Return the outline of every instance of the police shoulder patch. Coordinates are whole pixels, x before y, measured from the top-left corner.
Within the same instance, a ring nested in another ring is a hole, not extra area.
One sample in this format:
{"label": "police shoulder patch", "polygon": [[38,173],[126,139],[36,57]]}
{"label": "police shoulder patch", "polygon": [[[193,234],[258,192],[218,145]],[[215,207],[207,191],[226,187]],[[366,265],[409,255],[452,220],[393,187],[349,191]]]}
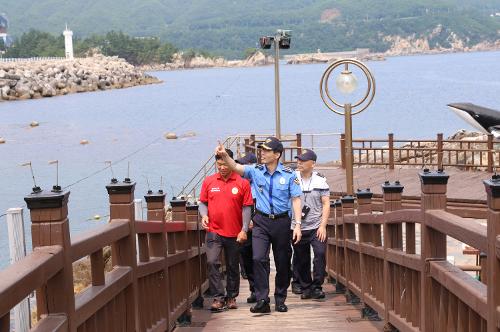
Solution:
{"label": "police shoulder patch", "polygon": [[260,170],[261,170],[265,167],[261,164],[256,164],[255,167],[256,168]]}
{"label": "police shoulder patch", "polygon": [[289,173],[293,173],[293,169],[289,168],[291,167],[284,166],[283,169],[283,171]]}
{"label": "police shoulder patch", "polygon": [[300,185],[300,182],[298,178],[296,176],[293,181],[295,184]]}
{"label": "police shoulder patch", "polygon": [[324,175],[320,173],[316,173],[316,175],[320,177],[325,178],[325,176]]}

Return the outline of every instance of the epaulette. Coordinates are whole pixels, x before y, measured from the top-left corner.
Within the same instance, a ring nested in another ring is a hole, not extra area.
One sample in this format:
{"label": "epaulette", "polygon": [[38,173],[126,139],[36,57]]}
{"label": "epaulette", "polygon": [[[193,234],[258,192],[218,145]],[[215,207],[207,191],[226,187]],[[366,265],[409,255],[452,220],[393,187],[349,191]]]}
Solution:
{"label": "epaulette", "polygon": [[283,171],[289,173],[293,173],[293,169],[289,168],[291,167],[284,166],[283,169]]}
{"label": "epaulette", "polygon": [[260,170],[262,170],[264,167],[264,165],[260,164],[256,164],[255,167],[256,168]]}

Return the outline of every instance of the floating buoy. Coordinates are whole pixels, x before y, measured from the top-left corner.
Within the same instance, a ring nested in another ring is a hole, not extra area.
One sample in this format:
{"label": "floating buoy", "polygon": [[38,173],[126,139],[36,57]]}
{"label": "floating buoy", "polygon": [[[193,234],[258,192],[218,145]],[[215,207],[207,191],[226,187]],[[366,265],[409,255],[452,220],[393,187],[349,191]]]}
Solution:
{"label": "floating buoy", "polygon": [[93,219],[96,220],[100,220],[101,218],[101,216],[97,214],[93,216]]}
{"label": "floating buoy", "polygon": [[2,137],[0,137],[0,144],[2,144],[6,143],[6,140]]}
{"label": "floating buoy", "polygon": [[169,132],[171,133],[167,133],[163,136],[167,139],[177,139],[178,137],[175,133]]}
{"label": "floating buoy", "polygon": [[85,139],[82,139],[80,142],[81,145],[84,145],[89,144],[89,141]]}
{"label": "floating buoy", "polygon": [[39,126],[39,122],[35,121],[33,121],[30,123],[30,127],[38,127]]}

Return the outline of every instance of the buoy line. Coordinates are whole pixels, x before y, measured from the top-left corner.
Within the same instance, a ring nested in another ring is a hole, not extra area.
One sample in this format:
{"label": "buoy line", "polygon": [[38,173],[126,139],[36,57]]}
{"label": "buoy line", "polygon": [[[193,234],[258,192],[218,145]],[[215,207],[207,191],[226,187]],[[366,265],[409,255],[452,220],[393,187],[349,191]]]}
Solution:
{"label": "buoy line", "polygon": [[[67,189],[90,178],[107,170],[113,166],[118,164],[128,159],[138,153],[141,152],[157,142],[165,139],[164,134],[160,135],[162,136],[156,138],[152,141],[141,147],[129,154],[128,154],[114,162],[110,163],[104,167],[95,171],[84,177],[62,188]],[[199,114],[203,108],[204,111],[213,104],[218,98],[214,98],[208,105],[202,108],[190,115],[185,118],[185,120],[173,127],[167,132],[175,132],[176,129],[178,129],[184,125],[195,116]],[[228,92],[232,88],[234,87],[236,82],[242,77],[240,73],[237,78],[225,87],[224,92]]]}

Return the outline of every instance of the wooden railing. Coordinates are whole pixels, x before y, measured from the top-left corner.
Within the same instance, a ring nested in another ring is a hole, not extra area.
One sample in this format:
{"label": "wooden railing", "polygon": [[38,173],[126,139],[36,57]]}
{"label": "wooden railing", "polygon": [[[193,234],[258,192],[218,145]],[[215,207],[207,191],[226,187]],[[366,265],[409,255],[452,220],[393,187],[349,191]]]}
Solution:
{"label": "wooden railing", "polygon": [[[107,186],[110,202],[110,223],[81,235],[72,241],[70,237],[67,204],[70,192],[43,192],[29,195],[25,199],[30,210],[32,225],[33,252],[24,259],[0,272],[0,331],[8,331],[10,327],[10,309],[36,289],[38,323],[34,326],[33,331],[170,331],[179,317],[188,316],[193,302],[199,302],[208,286],[206,271],[206,260],[203,231],[199,228],[197,205],[186,206],[185,200],[174,200],[170,202],[172,207],[172,222],[165,222],[165,195],[161,192],[154,194],[150,192],[145,197],[147,204],[147,221],[134,221],[134,182],[114,182]],[[76,295],[73,289],[73,262],[90,256],[91,285]],[[112,271],[105,273],[103,249],[111,245]]]}
{"label": "wooden railing", "polygon": [[[388,134],[387,139],[353,139],[353,153],[354,165],[359,166],[365,165],[372,166],[384,166],[393,169],[398,165],[433,166],[441,168],[449,166],[458,167],[465,169],[483,169],[492,173],[493,169],[500,166],[500,150],[494,148],[495,141],[492,134],[488,135],[486,140],[443,140],[443,134],[437,134],[437,139],[419,140],[414,140],[394,139],[393,134]],[[345,151],[345,136],[343,133],[340,138],[340,143],[341,151]],[[341,153],[341,157],[342,167],[345,167],[344,153]]]}
{"label": "wooden railing", "polygon": [[[383,185],[383,213],[374,212],[371,191],[358,191],[356,197],[348,196],[333,202],[328,227],[327,269],[329,276],[335,283],[338,292],[345,292],[348,302],[361,301],[365,306],[364,313],[378,316],[386,322],[386,330],[413,331],[499,331],[500,286],[498,279],[500,271],[500,177],[485,182],[488,199],[488,227],[474,220],[464,218],[446,211],[446,190],[448,177],[445,173],[424,171],[420,175],[422,185],[421,204],[419,208],[403,208],[402,201],[403,186],[398,183],[387,183]],[[447,237],[453,238],[479,250],[487,255],[487,263],[482,266],[481,281],[447,261]]]}

